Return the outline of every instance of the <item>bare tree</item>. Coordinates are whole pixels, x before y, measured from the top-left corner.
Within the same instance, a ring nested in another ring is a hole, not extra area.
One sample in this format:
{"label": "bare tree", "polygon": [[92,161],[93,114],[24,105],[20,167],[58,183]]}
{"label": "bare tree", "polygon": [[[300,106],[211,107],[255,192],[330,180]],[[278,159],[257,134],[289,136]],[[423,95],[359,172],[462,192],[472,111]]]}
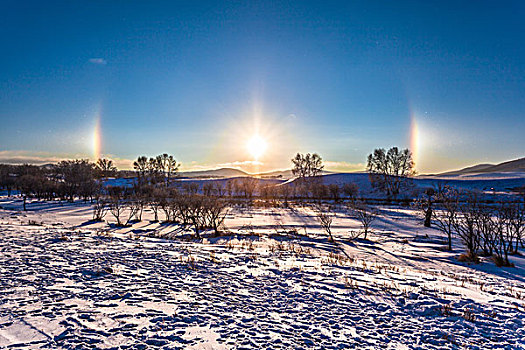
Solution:
{"label": "bare tree", "polygon": [[366,241],[367,236],[370,231],[372,223],[374,222],[378,214],[376,210],[373,209],[364,202],[357,202],[350,206],[350,208],[356,218],[360,221],[363,234]]}
{"label": "bare tree", "polygon": [[205,229],[206,225],[206,219],[204,213],[204,200],[205,202],[204,196],[195,194],[186,198],[188,206],[187,207],[189,220],[194,228],[195,232],[195,238],[201,239],[200,232]]}
{"label": "bare tree", "polygon": [[438,191],[437,199],[441,206],[440,210],[434,211],[434,224],[439,230],[447,235],[448,245],[448,250],[452,251],[452,237],[454,230],[454,224],[458,214],[459,206],[459,193],[454,189],[448,186],[447,186]]}
{"label": "bare tree", "polygon": [[[317,201],[320,203],[322,199],[326,198],[328,197],[330,193],[329,191],[329,187],[321,183],[315,183],[315,182],[310,184],[310,189],[312,193],[313,198],[318,200]],[[306,192],[305,197],[307,194]]]}
{"label": "bare tree", "polygon": [[161,198],[163,195],[164,191],[161,190],[157,188],[151,187],[144,193],[146,193],[148,200],[149,205],[152,210],[154,214],[154,222],[158,222],[159,221],[158,216],[159,209],[161,208],[162,202]]}
{"label": "bare tree", "polygon": [[389,198],[398,196],[401,190],[410,184],[409,177],[415,175],[414,164],[412,157],[412,153],[407,149],[401,151],[396,147],[392,147],[387,152],[384,148],[375,149],[373,153],[368,156],[367,163],[367,169],[369,173],[369,177],[373,187],[385,193]]}
{"label": "bare tree", "polygon": [[109,194],[110,204],[110,211],[117,221],[117,226],[122,226],[121,218],[125,210],[124,188],[116,186],[108,187],[107,190]]}
{"label": "bare tree", "polygon": [[15,167],[5,164],[0,164],[0,188],[6,189],[8,197],[10,197],[11,193],[14,188],[16,183],[15,178],[16,180],[16,172]]}
{"label": "bare tree", "polygon": [[297,153],[295,157],[291,159],[293,165],[292,170],[293,175],[298,178],[297,183],[299,187],[303,197],[307,197],[309,190],[312,185],[317,183],[324,167],[322,163],[322,159],[317,153],[309,154],[311,153],[303,154]]}
{"label": "bare tree", "polygon": [[169,188],[171,189],[166,189],[162,191],[159,195],[160,201],[160,207],[164,213],[166,222],[176,222],[177,205],[178,201],[182,199],[178,192],[175,188]]}
{"label": "bare tree", "polygon": [[147,157],[143,156],[139,156],[135,162],[134,160],[133,166],[138,175],[138,181],[140,185],[144,182],[145,182],[145,178],[148,168],[148,161]]}
{"label": "bare tree", "polygon": [[149,198],[148,194],[141,191],[140,192],[136,192],[132,197],[130,203],[133,208],[135,218],[138,222],[142,221],[142,217],[144,209],[148,203]]}
{"label": "bare tree", "polygon": [[56,176],[61,179],[66,193],[70,201],[73,201],[76,195],[82,195],[86,199],[94,194],[96,189],[94,176],[95,174],[95,168],[94,164],[85,159],[80,160],[66,160],[59,162],[55,167]]}
{"label": "bare tree", "polygon": [[124,224],[124,226],[128,226],[137,215],[137,211],[139,210],[139,206],[136,201],[130,200],[126,200],[128,201],[124,201],[124,205],[125,211],[123,212],[127,211],[127,215],[126,220]]}
{"label": "bare tree", "polygon": [[512,206],[510,210],[509,221],[510,229],[514,231],[515,240],[515,244],[514,253],[518,253],[519,244],[521,243],[522,248],[524,247],[524,243],[525,221],[525,198],[522,203],[516,201]]}
{"label": "bare tree", "polygon": [[150,157],[147,164],[147,179],[148,183],[155,185],[160,182],[164,182],[166,178],[164,166],[163,162],[161,157],[157,156],[158,157]]}
{"label": "bare tree", "polygon": [[326,207],[320,206],[320,205],[316,207],[316,214],[319,222],[321,226],[328,235],[329,237],[329,241],[333,242],[335,241],[332,234],[331,228],[333,221],[334,214],[332,213],[332,209],[330,206]]}
{"label": "bare tree", "polygon": [[103,220],[109,209],[106,199],[101,196],[98,196],[95,203],[94,202],[93,211],[93,221],[99,221],[97,222],[103,221]]}
{"label": "bare tree", "polygon": [[174,202],[174,211],[175,217],[179,220],[182,225],[186,225],[190,224],[190,217],[192,213],[191,207],[192,203],[191,198],[194,195],[190,194],[180,194]]}
{"label": "bare tree", "polygon": [[278,189],[274,184],[269,184],[271,185],[263,185],[259,187],[259,189],[260,197],[264,199],[268,203],[275,203],[275,201],[277,197],[277,193]]}
{"label": "bare tree", "polygon": [[494,250],[496,255],[495,260],[498,265],[505,266],[511,266],[508,256],[512,249],[513,238],[514,231],[510,229],[509,222],[510,216],[512,215],[509,207],[506,203],[502,203],[496,210],[494,218],[494,223],[493,228],[495,232]]}
{"label": "bare tree", "polygon": [[359,192],[359,188],[357,184],[352,182],[348,183],[345,183],[342,188],[342,192],[352,201],[355,201]]}
{"label": "bare tree", "polygon": [[170,183],[170,178],[176,175],[180,166],[180,164],[175,160],[173,156],[166,153],[159,155],[155,158],[155,164],[157,165],[158,169],[162,171],[166,180],[166,187],[168,187]]}
{"label": "bare tree", "polygon": [[496,228],[496,221],[494,216],[496,212],[491,207],[478,205],[475,211],[476,215],[475,220],[475,228],[480,238],[480,246],[484,255],[488,256],[492,255],[498,238]]}
{"label": "bare tree", "polygon": [[324,167],[322,163],[322,158],[316,153],[311,154],[307,153],[306,155],[298,153],[292,160],[293,166],[292,170],[292,174],[302,179],[309,177],[314,177],[320,175]]}
{"label": "bare tree", "polygon": [[252,199],[254,193],[257,189],[258,181],[256,178],[250,177],[244,177],[240,182],[240,189],[244,195],[245,199]]}
{"label": "bare tree", "polygon": [[172,177],[177,176],[179,168],[180,168],[180,163],[177,162],[172,155],[169,155],[167,160],[165,164],[165,166],[167,177],[167,184],[169,185],[171,176]]}
{"label": "bare tree", "polygon": [[205,182],[202,187],[202,191],[205,196],[210,196],[213,194],[215,186],[214,186],[213,182],[209,181],[207,182]]}
{"label": "bare tree", "polygon": [[285,206],[288,207],[288,201],[291,196],[292,196],[292,189],[289,185],[285,184],[282,184],[277,187],[277,191],[279,196],[283,201]]}
{"label": "bare tree", "polygon": [[234,195],[235,189],[236,180],[232,179],[225,181],[225,190],[228,195],[228,196],[232,197]]}
{"label": "bare tree", "polygon": [[207,197],[204,201],[203,215],[208,227],[214,230],[214,235],[217,237],[219,234],[219,228],[223,223],[227,214],[227,206],[225,201],[215,197]]}
{"label": "bare tree", "polygon": [[336,184],[331,184],[329,185],[328,186],[328,191],[330,194],[331,199],[335,201],[333,202],[339,202],[340,198],[341,188]]}
{"label": "bare tree", "polygon": [[219,181],[216,181],[214,184],[214,194],[219,197],[223,197],[226,193],[226,189],[224,185]]}
{"label": "bare tree", "polygon": [[431,227],[432,218],[433,214],[433,204],[436,195],[436,191],[432,188],[428,188],[423,191],[423,196],[416,199],[414,203],[414,207],[420,211],[421,211],[424,217],[424,227]]}
{"label": "bare tree", "polygon": [[479,262],[478,254],[481,238],[478,231],[477,223],[479,212],[479,201],[476,193],[468,193],[466,202],[460,205],[460,211],[453,223],[456,232],[468,251],[467,252],[466,258],[471,261],[475,262]]}
{"label": "bare tree", "polygon": [[198,183],[189,181],[187,181],[182,184],[182,186],[183,190],[188,194],[195,194],[198,192],[199,188],[199,187]]}
{"label": "bare tree", "polygon": [[101,178],[107,178],[115,175],[118,170],[111,159],[101,158],[99,160],[98,158],[96,165],[96,169],[99,174]]}

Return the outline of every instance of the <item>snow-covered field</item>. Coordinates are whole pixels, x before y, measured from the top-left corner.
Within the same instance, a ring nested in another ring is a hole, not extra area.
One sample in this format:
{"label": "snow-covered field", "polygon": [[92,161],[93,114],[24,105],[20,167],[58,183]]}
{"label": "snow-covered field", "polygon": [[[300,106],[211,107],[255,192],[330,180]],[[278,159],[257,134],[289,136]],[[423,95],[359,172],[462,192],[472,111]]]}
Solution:
{"label": "snow-covered field", "polygon": [[[463,249],[457,241],[452,253],[444,251],[444,237],[436,230],[423,228],[420,220],[410,208],[380,207],[382,215],[374,224],[369,240],[346,241],[349,231],[359,229],[359,224],[341,210],[334,221],[335,244],[327,241],[311,209],[306,207],[237,209],[230,212],[225,223],[231,234],[218,238],[207,237],[197,243],[177,226],[150,222],[151,213],[146,213],[145,220],[126,228],[117,228],[106,223],[91,223],[91,206],[83,203],[30,203],[28,212],[22,212],[20,200],[1,197],[0,205],[0,347],[38,348],[293,349],[311,348],[324,349],[425,349],[430,348],[525,349],[525,257],[511,256],[515,268],[497,268],[487,259],[477,266],[458,263],[456,259]],[[115,220],[109,215],[105,218],[111,223]]]}

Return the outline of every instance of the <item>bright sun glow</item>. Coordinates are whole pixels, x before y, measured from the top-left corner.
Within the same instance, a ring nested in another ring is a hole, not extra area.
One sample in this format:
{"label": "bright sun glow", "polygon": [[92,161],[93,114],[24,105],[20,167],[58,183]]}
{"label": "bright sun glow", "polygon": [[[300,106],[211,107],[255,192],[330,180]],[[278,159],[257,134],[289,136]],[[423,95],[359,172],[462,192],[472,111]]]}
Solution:
{"label": "bright sun glow", "polygon": [[249,139],[246,146],[248,151],[252,156],[255,160],[257,160],[263,155],[267,148],[267,144],[265,140],[263,139],[258,135],[254,135],[251,139]]}

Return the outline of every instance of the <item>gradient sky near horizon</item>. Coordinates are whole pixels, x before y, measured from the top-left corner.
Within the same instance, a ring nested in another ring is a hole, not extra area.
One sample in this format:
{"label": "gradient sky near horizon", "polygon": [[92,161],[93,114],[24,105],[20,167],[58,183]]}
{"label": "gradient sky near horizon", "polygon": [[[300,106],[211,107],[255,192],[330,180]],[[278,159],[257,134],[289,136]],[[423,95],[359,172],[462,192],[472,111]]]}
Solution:
{"label": "gradient sky near horizon", "polygon": [[[479,163],[495,163],[525,156],[525,2],[519,1],[203,1],[4,1],[0,21],[0,122],[0,162],[45,162],[65,158],[110,156],[123,168],[139,155],[173,154],[187,170],[232,165],[252,172],[288,168],[295,152],[319,152],[329,170],[346,171],[363,169],[368,154],[378,147],[410,147],[415,154],[418,173],[438,172]],[[268,151],[255,163],[245,144],[256,133],[268,142]]]}

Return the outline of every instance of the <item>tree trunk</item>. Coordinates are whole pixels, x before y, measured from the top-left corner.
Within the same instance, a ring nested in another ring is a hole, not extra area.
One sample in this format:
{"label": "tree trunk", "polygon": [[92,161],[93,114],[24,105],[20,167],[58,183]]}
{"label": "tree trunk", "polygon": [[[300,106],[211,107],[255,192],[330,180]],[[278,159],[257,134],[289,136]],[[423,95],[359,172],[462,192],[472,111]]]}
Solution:
{"label": "tree trunk", "polygon": [[431,227],[431,221],[432,213],[432,209],[429,207],[430,208],[426,209],[425,214],[424,226],[427,227]]}

